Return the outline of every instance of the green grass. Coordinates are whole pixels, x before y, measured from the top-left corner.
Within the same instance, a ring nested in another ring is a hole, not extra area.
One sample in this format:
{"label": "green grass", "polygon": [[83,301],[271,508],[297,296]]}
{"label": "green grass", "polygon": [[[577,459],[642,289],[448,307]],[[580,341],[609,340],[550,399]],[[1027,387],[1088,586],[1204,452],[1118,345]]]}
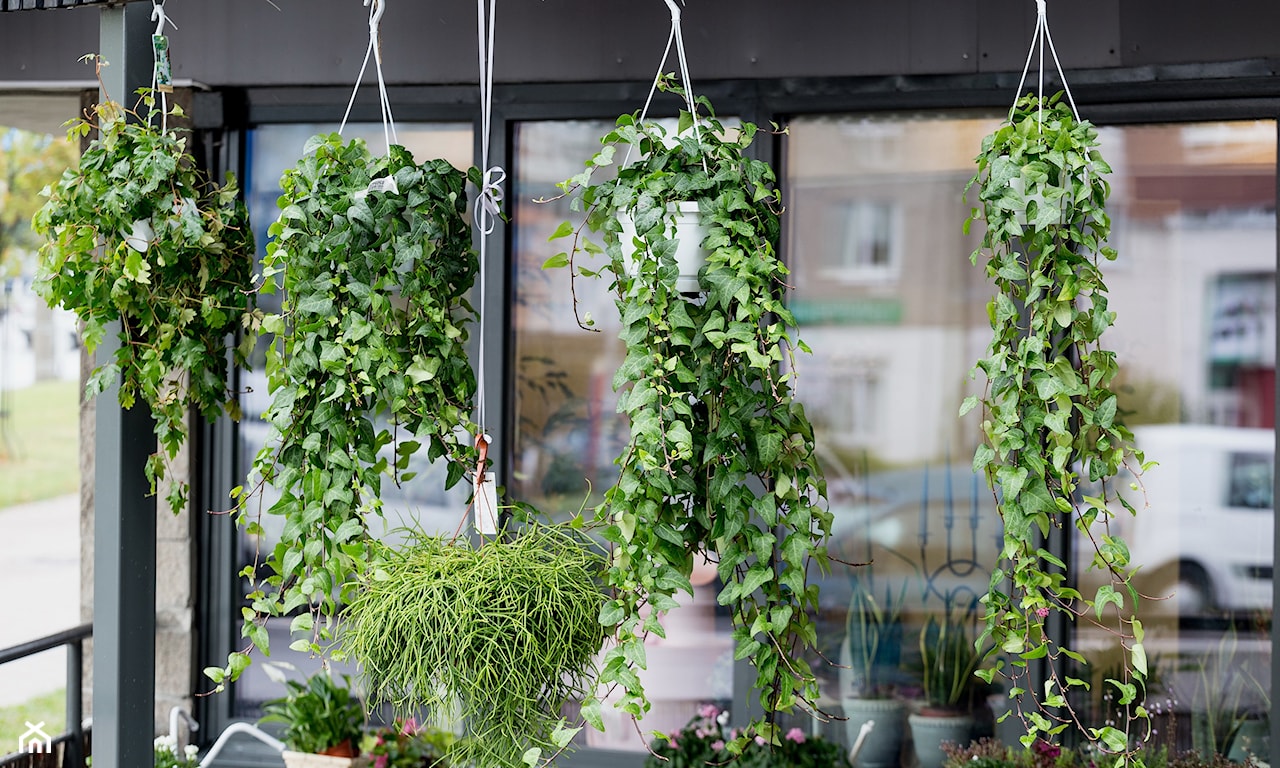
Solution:
{"label": "green grass", "polygon": [[0,755],[16,752],[18,739],[28,730],[26,723],[38,724],[44,722],[43,731],[51,737],[57,737],[65,730],[65,689],[59,690],[35,697],[22,704],[0,707]]}
{"label": "green grass", "polygon": [[41,500],[77,492],[79,485],[79,383],[72,381],[53,381],[6,393],[9,416],[0,437],[0,508],[15,504]]}

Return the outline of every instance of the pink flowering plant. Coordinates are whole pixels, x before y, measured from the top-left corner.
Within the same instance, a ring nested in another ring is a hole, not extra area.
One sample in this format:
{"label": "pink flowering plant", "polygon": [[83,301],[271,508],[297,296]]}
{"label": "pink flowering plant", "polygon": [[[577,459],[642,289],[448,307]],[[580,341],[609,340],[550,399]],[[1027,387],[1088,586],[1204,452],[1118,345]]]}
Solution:
{"label": "pink flowering plant", "polygon": [[844,747],[838,743],[807,734],[799,727],[784,732],[775,728],[773,732],[783,734],[772,743],[760,734],[747,741],[740,754],[732,754],[729,748],[740,735],[737,729],[726,729],[730,714],[713,704],[703,704],[696,715],[681,731],[660,738],[650,745],[651,753],[644,768],[704,768],[708,766],[732,765],[736,768],[850,768]]}
{"label": "pink flowering plant", "polygon": [[370,757],[372,768],[449,768],[444,755],[456,738],[453,734],[433,727],[419,726],[414,717],[406,720],[397,719],[391,726],[381,728],[367,735],[364,746],[364,753]]}

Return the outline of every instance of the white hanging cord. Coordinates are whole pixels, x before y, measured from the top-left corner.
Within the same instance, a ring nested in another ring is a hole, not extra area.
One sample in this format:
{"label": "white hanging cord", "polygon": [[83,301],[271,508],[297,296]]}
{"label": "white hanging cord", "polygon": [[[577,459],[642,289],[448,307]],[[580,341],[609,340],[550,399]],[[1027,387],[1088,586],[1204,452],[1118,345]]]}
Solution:
{"label": "white hanging cord", "polygon": [[[1052,57],[1053,62],[1064,89],[1074,116],[1078,123],[1080,116],[1061,66],[1049,29],[1047,18],[1047,0],[1035,0],[1037,7],[1037,20],[1033,38],[1015,96],[1014,104],[1010,111],[1011,117],[1021,95],[1022,89],[1028,75],[1031,62],[1037,51],[1039,51],[1037,96],[1043,98],[1044,86],[1044,52],[1046,41]],[[1038,120],[1042,122],[1043,107],[1041,103],[1038,114]]]}
{"label": "white hanging cord", "polygon": [[343,132],[348,121],[371,55],[375,61],[381,112],[387,154],[392,144],[399,144],[382,69],[382,62],[380,40],[380,22],[385,9],[385,0],[364,0],[363,5],[370,8],[369,25],[369,42],[363,62],[341,123],[339,129],[339,135]]}
{"label": "white hanging cord", "polygon": [[[151,84],[151,94],[153,99],[159,94],[162,133],[167,131],[167,98],[164,90],[158,90],[158,68],[160,52],[156,47],[153,39],[153,74]],[[153,37],[162,37],[166,23],[177,30],[177,26],[169,19],[164,9],[164,0],[153,0],[153,9],[151,15],[151,20],[157,22]],[[148,110],[147,121],[149,127],[152,123],[152,110]]]}
{"label": "white hanging cord", "polygon": [[[679,71],[684,91],[686,106],[691,115],[695,131],[695,141],[700,138],[697,110],[685,50],[681,26],[681,10],[674,0],[664,0],[671,14],[671,28],[666,46],[650,91],[647,97],[638,122],[643,123],[662,77],[674,42],[677,53]],[[629,160],[633,146],[629,146],[622,165],[625,167]]]}
{"label": "white hanging cord", "polygon": [[[487,258],[486,249],[488,235],[492,233],[500,216],[503,197],[502,185],[507,175],[502,167],[489,165],[490,138],[492,117],[492,99],[496,0],[477,0],[477,34],[481,119],[481,167],[483,171],[482,183],[473,207],[473,217],[479,232],[479,329],[476,406],[476,423],[483,435],[486,431],[486,412],[485,342],[486,338],[485,318],[487,314],[486,291]],[[486,442],[491,442],[486,434]]]}

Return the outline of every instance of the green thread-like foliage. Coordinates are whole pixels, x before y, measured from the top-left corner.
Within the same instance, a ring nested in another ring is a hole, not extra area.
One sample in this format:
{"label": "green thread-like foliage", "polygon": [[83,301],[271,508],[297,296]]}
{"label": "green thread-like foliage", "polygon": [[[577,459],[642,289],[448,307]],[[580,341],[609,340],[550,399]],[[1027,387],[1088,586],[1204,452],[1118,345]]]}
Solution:
{"label": "green thread-like foliage", "polygon": [[558,754],[574,732],[561,727],[563,706],[588,696],[594,686],[594,663],[606,636],[598,617],[605,598],[599,580],[605,558],[583,535],[563,526],[531,525],[473,548],[467,541],[424,535],[399,552],[379,547],[380,561],[361,581],[360,589],[344,611],[342,645],[349,655],[360,662],[371,699],[390,701],[400,713],[424,711],[455,714],[467,726],[467,737],[449,746],[449,764],[516,767],[537,762],[542,749]]}
{"label": "green thread-like foliage", "polygon": [[[1118,505],[1136,511],[1117,491],[1116,479],[1132,456],[1142,465],[1143,455],[1133,450],[1131,432],[1118,421],[1116,394],[1109,388],[1117,372],[1116,354],[1101,347],[1101,335],[1116,319],[1109,307],[1099,261],[1114,259],[1117,253],[1106,245],[1111,223],[1104,207],[1111,188],[1104,177],[1111,171],[1097,150],[1097,131],[1056,98],[1019,100],[1009,119],[983,141],[978,167],[979,203],[966,223],[983,220],[987,228],[973,262],[983,261],[997,291],[987,308],[994,336],[987,355],[976,366],[988,379],[985,393],[965,400],[961,416],[981,404],[983,439],[972,464],[991,484],[1004,525],[1004,546],[984,601],[987,636],[1010,665],[1002,670],[1027,731],[1024,743],[1054,735],[1074,724],[1103,750],[1125,754],[1130,749],[1130,721],[1094,729],[1079,721],[1066,696],[1087,684],[1070,673],[1068,659],[1084,665],[1084,656],[1057,643],[1043,628],[1050,611],[1094,624],[1122,641],[1129,660],[1120,679],[1107,681],[1123,704],[1134,700],[1147,672],[1128,548],[1107,526]],[[1043,539],[1055,528],[1077,529],[1093,550],[1078,559],[1109,577],[1094,595],[1084,596],[1070,586],[1064,564],[1044,548]],[[1047,680],[1031,680],[1031,661],[1039,659],[1047,666]]]}
{"label": "green thread-like foliage", "polygon": [[[731,614],[739,659],[750,657],[757,669],[756,688],[766,714],[816,706],[817,688],[805,654],[816,642],[817,586],[807,582],[810,563],[829,569],[825,542],[831,527],[823,477],[814,454],[814,432],[791,388],[795,348],[808,349],[788,336],[796,321],[780,299],[788,272],[777,256],[780,201],[771,167],[744,154],[758,132],[750,123],[728,133],[714,117],[682,114],[675,136],[656,124],[623,114],[584,173],[560,185],[587,216],[582,226],[562,225],[556,235],[574,238],[571,250],[550,262],[572,266],[576,253],[601,249],[583,238],[584,227],[602,235],[627,354],[614,379],[620,410],[630,421],[630,441],[617,461],[621,475],[597,513],[612,552],[605,583],[614,592],[600,614],[614,641],[603,660],[600,685],[622,689],[617,706],[636,718],[649,708],[636,668],[645,669],[644,637],[651,632],[663,637],[662,614],[677,607],[676,592],[691,592],[691,569],[705,557],[716,564],[724,586],[718,598]],[[684,297],[676,287],[676,204],[695,200],[706,232],[700,297]],[[593,185],[591,175],[631,147],[636,157],[612,179]],[[739,750],[753,732],[773,738],[772,722],[759,722],[736,741]],[[598,702],[588,701],[583,716],[599,728]],[[623,216],[633,219],[636,237],[624,242]]]}
{"label": "green thread-like foliage", "polygon": [[[86,394],[94,397],[118,379],[118,404],[127,410],[140,400],[149,405],[158,446],[145,465],[152,493],[187,439],[187,417],[193,408],[210,420],[225,411],[238,419],[238,405],[228,386],[229,363],[244,365],[252,334],[227,357],[236,329],[255,330],[260,316],[251,309],[254,246],[246,211],[232,175],[219,187],[199,171],[177,130],[161,130],[111,101],[100,104],[91,117],[71,122],[67,135],[74,140],[98,130],[75,168],[68,169],[47,192],[49,200],[33,217],[33,229],[43,238],[35,289],[47,302],[73,311],[84,322],[84,344],[91,353],[103,341],[110,323],[120,323],[119,345],[110,361],[100,362],[88,380]],[[166,499],[175,515],[187,505],[187,483],[173,481]],[[161,119],[146,91],[141,102],[156,123]],[[171,116],[182,117],[176,106]]]}
{"label": "green thread-like foliage", "polygon": [[[296,166],[283,174],[279,213],[263,264],[264,292],[273,292],[279,275],[285,292],[284,313],[263,318],[262,331],[275,334],[266,358],[272,403],[264,415],[272,433],[254,461],[252,489],[238,489],[238,522],[252,535],[264,530],[250,511],[267,483],[280,493],[267,512],[283,518],[283,535],[267,559],[269,574],[251,587],[243,632],[252,646],[268,652],[264,617],[308,610],[293,620],[294,647],[320,654],[333,639],[332,625],[339,603],[352,595],[354,581],[371,557],[367,518],[381,512],[381,483],[409,481],[408,459],[425,445],[428,461],[446,460],[450,487],[474,464],[469,411],[477,386],[465,347],[473,310],[464,298],[478,270],[467,211],[466,175],[441,159],[416,164],[407,149],[393,145],[386,157],[372,157],[364,142],[330,134],[309,139]],[[217,684],[236,677],[249,661],[244,651],[235,653],[226,668],[206,670]],[[248,566],[242,575],[256,579],[256,567]],[[382,188],[393,178],[398,191]]]}

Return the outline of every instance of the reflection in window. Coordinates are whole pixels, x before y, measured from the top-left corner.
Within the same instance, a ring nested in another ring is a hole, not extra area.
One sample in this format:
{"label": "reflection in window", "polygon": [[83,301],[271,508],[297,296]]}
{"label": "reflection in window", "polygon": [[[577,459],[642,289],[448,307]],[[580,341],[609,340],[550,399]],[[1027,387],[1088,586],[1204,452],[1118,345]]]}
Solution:
{"label": "reflection in window", "polygon": [[[567,269],[544,271],[540,265],[563,248],[564,241],[547,242],[562,220],[581,220],[564,199],[544,203],[531,201],[555,196],[557,183],[580,172],[612,125],[603,121],[522,122],[515,127],[515,188],[511,213],[514,267],[512,348],[515,386],[513,408],[516,425],[511,496],[562,518],[601,501],[601,495],[618,477],[613,462],[628,440],[629,427],[618,411],[612,379],[625,354],[618,336],[620,325],[606,280],[579,279],[575,285],[580,315],[590,312],[600,333],[591,333],[577,326]],[[693,598],[680,594],[682,607],[669,613],[665,621],[667,638],[651,637],[646,649],[648,667],[641,675],[653,708],[640,723],[641,731],[677,732],[697,713],[699,705],[713,702],[727,709],[733,694],[733,652],[731,622],[715,600],[720,585],[713,565],[695,569]],[[587,729],[579,736],[582,746],[642,752],[646,745],[627,715],[605,705],[605,733]],[[598,270],[603,263],[581,253],[576,264]]]}
{"label": "reflection in window", "polygon": [[[291,124],[262,126],[248,132],[247,165],[244,187],[260,258],[269,239],[267,228],[277,218],[280,176],[297,161],[309,136],[337,130],[337,124]],[[444,465],[431,465],[422,454],[413,457],[409,470],[419,474],[411,481],[398,484],[386,477],[382,485],[383,513],[382,530],[374,533],[390,540],[400,536],[396,529],[411,525],[429,531],[454,531],[466,507],[467,490],[460,485],[446,493]],[[269,339],[262,337],[250,361],[250,369],[240,372],[242,419],[238,426],[241,479],[248,476],[254,457],[266,441],[270,426],[260,417],[270,404],[264,362]],[[430,124],[397,124],[398,139],[419,162],[441,156],[460,169],[471,165],[473,134],[470,125]],[[247,668],[235,686],[235,717],[255,717],[262,702],[280,695],[283,689],[269,678],[260,663]],[[252,504],[262,504],[264,536],[251,536],[238,530],[237,570],[255,561],[255,552],[269,552],[283,531],[283,519],[264,513],[275,499],[269,488]],[[273,661],[294,664],[299,678],[317,669],[319,660],[289,649],[289,617],[268,620]],[[347,124],[343,136],[365,140],[374,154],[384,151],[384,136],[381,124]],[[280,293],[259,296],[259,305],[267,311],[280,311]],[[234,611],[238,623],[240,615],[238,605]]]}
{"label": "reflection in window", "polygon": [[[787,248],[794,290],[787,298],[814,353],[798,361],[798,389],[815,424],[835,521],[832,556],[862,566],[836,568],[821,589],[820,643],[830,658],[855,659],[867,616],[865,585],[874,582],[876,602],[895,601],[890,637],[898,653],[879,651],[881,688],[912,709],[922,705],[920,635],[931,617],[959,616],[985,588],[1001,542],[992,493],[968,466],[980,436],[977,412],[957,420],[957,405],[983,383],[967,376],[991,339],[984,309],[991,288],[968,258],[980,233],[960,234],[966,207],[956,199],[974,170],[971,157],[992,120],[941,115],[927,117],[814,117],[793,121],[786,144]],[[1104,267],[1117,320],[1106,341],[1118,353],[1120,406],[1147,458],[1161,463],[1143,477],[1149,509],[1138,492],[1129,496],[1139,515],[1119,514],[1113,524],[1143,567],[1138,587],[1144,594],[1166,596],[1142,606],[1151,676],[1145,696],[1161,744],[1242,757],[1242,737],[1269,714],[1273,533],[1273,509],[1275,418],[1276,126],[1272,121],[1101,129],[1102,150],[1112,166],[1114,241],[1121,261]],[[1115,713],[1102,679],[1121,662],[1123,649],[1082,629],[1073,644],[1090,655],[1093,699],[1079,702],[1086,725],[1099,726]],[[847,673],[823,679],[823,709],[852,714],[862,705]],[[1004,712],[1004,691],[988,690],[973,698],[971,738],[993,731],[992,711]],[[838,270],[895,270],[896,280],[833,280]],[[826,725],[828,735],[852,739],[858,729],[851,723]],[[905,740],[885,765],[912,758]],[[1079,588],[1088,594],[1102,582],[1085,572]],[[906,717],[882,714],[877,727]]]}

